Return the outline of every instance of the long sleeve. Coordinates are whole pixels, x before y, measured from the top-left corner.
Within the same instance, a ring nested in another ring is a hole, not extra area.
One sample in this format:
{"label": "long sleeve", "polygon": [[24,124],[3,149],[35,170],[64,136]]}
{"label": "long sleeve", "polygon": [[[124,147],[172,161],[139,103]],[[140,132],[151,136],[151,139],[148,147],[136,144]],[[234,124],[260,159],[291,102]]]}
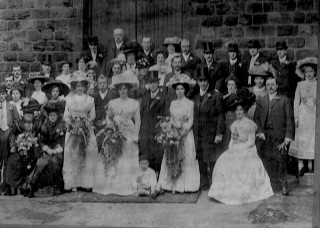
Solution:
{"label": "long sleeve", "polygon": [[70,111],[70,104],[68,100],[66,103],[65,111],[64,112],[63,119],[66,123],[70,123],[70,114],[69,109]]}
{"label": "long sleeve", "polygon": [[96,116],[95,109],[95,105],[94,100],[95,99],[91,98],[90,111],[89,109],[88,117],[90,122],[94,122],[92,121],[94,120]]}
{"label": "long sleeve", "polygon": [[285,137],[290,139],[294,140],[295,136],[295,130],[294,117],[292,105],[288,98],[285,98],[285,105],[286,123],[286,132]]}
{"label": "long sleeve", "polygon": [[257,100],[256,104],[256,108],[253,119],[256,124],[258,128],[257,130],[257,134],[261,133],[265,133],[263,131],[262,125],[261,127],[261,122],[260,118],[262,114],[262,110],[261,107],[262,109],[261,102],[263,100]]}
{"label": "long sleeve", "polygon": [[134,132],[136,137],[138,137],[140,129],[141,124],[140,111],[140,106],[138,102],[136,104],[136,109],[134,117],[135,127],[135,132]]}
{"label": "long sleeve", "polygon": [[190,102],[190,106],[189,106],[186,114],[187,116],[187,121],[183,124],[183,128],[188,131],[190,130],[193,124],[194,114],[194,103],[192,102]]}
{"label": "long sleeve", "polygon": [[301,101],[301,84],[298,84],[298,85],[295,92],[294,103],[294,118],[298,118],[299,116],[299,108]]}
{"label": "long sleeve", "polygon": [[218,112],[218,116],[217,131],[217,135],[220,134],[224,134],[225,130],[225,114],[223,113],[222,102],[222,97],[219,93],[219,95],[217,95],[216,102],[216,111]]}

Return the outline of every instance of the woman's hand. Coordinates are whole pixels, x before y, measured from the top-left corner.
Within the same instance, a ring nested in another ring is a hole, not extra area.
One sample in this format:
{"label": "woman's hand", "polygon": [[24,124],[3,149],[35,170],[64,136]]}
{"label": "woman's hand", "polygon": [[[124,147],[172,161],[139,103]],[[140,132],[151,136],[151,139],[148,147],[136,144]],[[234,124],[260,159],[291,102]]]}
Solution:
{"label": "woman's hand", "polygon": [[295,127],[298,128],[299,126],[299,118],[297,118],[299,117],[295,118]]}

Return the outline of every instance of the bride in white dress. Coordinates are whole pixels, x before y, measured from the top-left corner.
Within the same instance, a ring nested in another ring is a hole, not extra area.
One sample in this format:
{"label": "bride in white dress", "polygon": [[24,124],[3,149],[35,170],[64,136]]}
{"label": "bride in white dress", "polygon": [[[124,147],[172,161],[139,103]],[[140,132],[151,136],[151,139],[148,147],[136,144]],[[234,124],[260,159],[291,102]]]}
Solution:
{"label": "bride in white dress", "polygon": [[138,138],[141,120],[140,119],[140,109],[138,101],[135,100],[128,97],[129,90],[133,87],[136,87],[138,82],[133,74],[128,71],[117,76],[112,85],[119,91],[120,97],[110,101],[108,105],[107,116],[112,116],[116,119],[120,119],[126,123],[119,126],[121,131],[126,138],[122,146],[122,151],[121,156],[113,167],[110,167],[106,173],[103,158],[99,159],[94,183],[93,192],[106,195],[110,194],[123,195],[132,195],[136,190],[132,185],[132,181],[136,176],[139,169],[139,161]]}
{"label": "bride in white dress", "polygon": [[182,138],[182,144],[181,144],[184,157],[182,167],[182,172],[176,180],[172,180],[166,160],[167,155],[165,151],[163,158],[159,178],[159,183],[164,190],[172,191],[173,193],[178,192],[182,193],[185,192],[195,192],[199,190],[200,184],[200,175],[198,162],[196,159],[196,154],[194,138],[192,127],[193,123],[194,103],[190,100],[185,97],[186,92],[190,89],[188,82],[184,79],[180,80],[177,77],[177,80],[172,82],[172,86],[175,90],[177,95],[177,100],[172,101],[170,107],[170,116],[175,120],[182,121],[184,118],[186,121],[183,126],[185,132]]}

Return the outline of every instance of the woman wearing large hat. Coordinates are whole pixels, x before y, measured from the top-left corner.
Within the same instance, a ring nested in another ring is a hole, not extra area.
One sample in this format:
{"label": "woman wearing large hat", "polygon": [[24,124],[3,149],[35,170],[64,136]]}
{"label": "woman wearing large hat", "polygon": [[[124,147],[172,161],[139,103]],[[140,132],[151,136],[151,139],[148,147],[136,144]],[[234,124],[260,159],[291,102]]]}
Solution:
{"label": "woman wearing large hat", "polygon": [[159,84],[161,87],[166,85],[163,85],[166,74],[172,72],[171,61],[169,64],[164,60],[166,59],[168,54],[166,50],[160,49],[155,51],[156,60],[156,64],[150,67],[149,70],[150,71],[158,71],[159,78],[160,80]]}
{"label": "woman wearing large hat", "polygon": [[[93,191],[97,193],[108,195],[108,194],[127,195],[133,194],[136,190],[132,185],[132,181],[135,180],[139,167],[139,159],[138,138],[141,120],[140,119],[140,107],[139,102],[133,99],[129,98],[129,93],[131,89],[138,87],[138,81],[131,71],[127,71],[122,74],[118,75],[113,82],[112,86],[118,91],[120,97],[110,101],[108,105],[107,116],[107,124],[112,123],[117,126],[120,132],[125,138],[121,146],[121,153],[118,158],[109,163],[111,157],[113,158],[117,156],[112,148],[109,148],[109,144],[106,143],[102,144],[102,148],[99,153],[100,159],[96,165],[97,169],[95,177]],[[100,137],[104,137],[103,133]]]}
{"label": "woman wearing large hat", "polygon": [[199,190],[200,184],[200,178],[199,165],[196,159],[196,154],[194,137],[192,128],[193,124],[194,106],[194,102],[185,97],[194,81],[187,77],[175,77],[174,79],[169,81],[176,94],[178,99],[172,101],[170,107],[170,116],[177,129],[180,129],[181,137],[180,143],[177,150],[173,154],[166,150],[163,157],[159,179],[159,182],[164,190],[172,191],[173,193],[178,192],[195,192]]}
{"label": "woman wearing large hat", "polygon": [[168,56],[166,60],[165,60],[167,64],[169,64],[171,67],[171,62],[174,56],[180,55],[180,47],[181,39],[175,36],[173,37],[169,37],[165,38],[164,43],[164,47],[165,45],[167,52],[168,50]]}
{"label": "woman wearing large hat", "polygon": [[296,89],[294,101],[294,113],[296,129],[295,140],[291,143],[290,148],[289,154],[297,158],[298,160],[299,171],[299,175],[302,176],[306,173],[315,171],[313,164],[315,149],[314,147],[315,143],[315,133],[316,111],[316,105],[317,81],[316,76],[318,59],[314,57],[308,57],[297,62],[296,71],[297,75],[301,77],[304,81],[299,82]]}
{"label": "woman wearing large hat", "polygon": [[64,154],[63,175],[65,186],[64,185],[65,190],[71,190],[76,191],[79,187],[87,189],[92,189],[96,165],[96,161],[98,154],[98,149],[95,135],[93,129],[93,121],[95,118],[95,110],[94,99],[86,93],[89,87],[89,80],[85,77],[79,77],[71,80],[71,89],[72,93],[67,97],[64,115],[64,121],[66,122],[67,128],[65,143]]}
{"label": "woman wearing large hat", "polygon": [[44,75],[39,72],[33,72],[35,73],[31,73],[27,79],[31,86],[30,87],[27,91],[26,94],[27,97],[36,99],[39,103],[41,105],[42,105],[47,102],[47,97],[46,95],[41,89],[44,83],[48,81],[49,79],[49,78],[44,76]]}

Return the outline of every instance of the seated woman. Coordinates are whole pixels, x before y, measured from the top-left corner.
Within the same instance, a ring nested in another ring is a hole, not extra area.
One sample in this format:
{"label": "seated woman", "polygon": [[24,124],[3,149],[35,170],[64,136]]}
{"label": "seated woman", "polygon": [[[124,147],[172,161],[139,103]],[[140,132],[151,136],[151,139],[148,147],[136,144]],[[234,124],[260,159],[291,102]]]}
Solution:
{"label": "seated woman", "polygon": [[28,177],[22,189],[23,194],[33,198],[33,196],[40,197],[45,197],[52,196],[60,194],[63,190],[63,180],[62,171],[63,157],[63,153],[65,134],[65,127],[61,120],[62,120],[62,116],[64,107],[62,103],[54,102],[56,103],[50,103],[44,107],[45,111],[48,115],[46,121],[42,124],[40,134],[41,140],[40,142],[41,154],[36,163],[36,166]]}
{"label": "seated woman", "polygon": [[28,78],[27,80],[30,84],[30,88],[29,86],[26,93],[26,97],[35,99],[36,100],[37,100],[40,106],[47,102],[47,97],[46,95],[41,89],[44,83],[48,81],[50,79],[48,78],[43,76],[39,73],[31,73]]}
{"label": "seated woman", "polygon": [[170,116],[175,124],[179,125],[181,125],[181,139],[175,155],[170,154],[170,151],[165,151],[163,157],[159,179],[159,183],[164,190],[183,193],[184,192],[195,192],[199,190],[200,184],[200,178],[199,165],[196,159],[196,152],[193,131],[192,129],[194,113],[194,102],[185,97],[185,95],[190,89],[190,85],[193,81],[188,77],[184,77],[184,78],[173,80],[169,82],[172,87],[175,91],[178,99],[172,101],[170,107]]}
{"label": "seated woman", "polygon": [[212,176],[212,184],[208,194],[208,196],[228,205],[240,205],[268,198],[273,195],[273,192],[268,174],[264,167],[262,162],[259,158],[255,144],[255,133],[257,129],[256,124],[245,116],[247,111],[255,101],[255,95],[246,89],[242,89],[237,95],[237,98],[234,103],[229,106],[236,111],[236,120],[232,123],[231,127],[232,136],[229,145],[229,149],[222,154],[217,161]]}
{"label": "seated woman", "polygon": [[14,105],[17,109],[20,119],[22,118],[23,114],[21,107],[21,105],[23,101],[21,96],[23,93],[23,92],[19,87],[15,87],[9,92],[11,93],[12,101],[9,102]]}
{"label": "seated woman", "polygon": [[39,103],[34,99],[30,99],[23,103],[22,107],[23,115],[23,119],[15,123],[12,130],[12,134],[10,138],[10,146],[11,148],[9,157],[4,171],[3,182],[3,186],[5,187],[7,195],[16,195],[20,189],[35,166],[36,162],[40,155],[41,151],[39,144],[39,136],[41,125],[40,121],[34,120],[34,112],[39,111],[40,107]]}

